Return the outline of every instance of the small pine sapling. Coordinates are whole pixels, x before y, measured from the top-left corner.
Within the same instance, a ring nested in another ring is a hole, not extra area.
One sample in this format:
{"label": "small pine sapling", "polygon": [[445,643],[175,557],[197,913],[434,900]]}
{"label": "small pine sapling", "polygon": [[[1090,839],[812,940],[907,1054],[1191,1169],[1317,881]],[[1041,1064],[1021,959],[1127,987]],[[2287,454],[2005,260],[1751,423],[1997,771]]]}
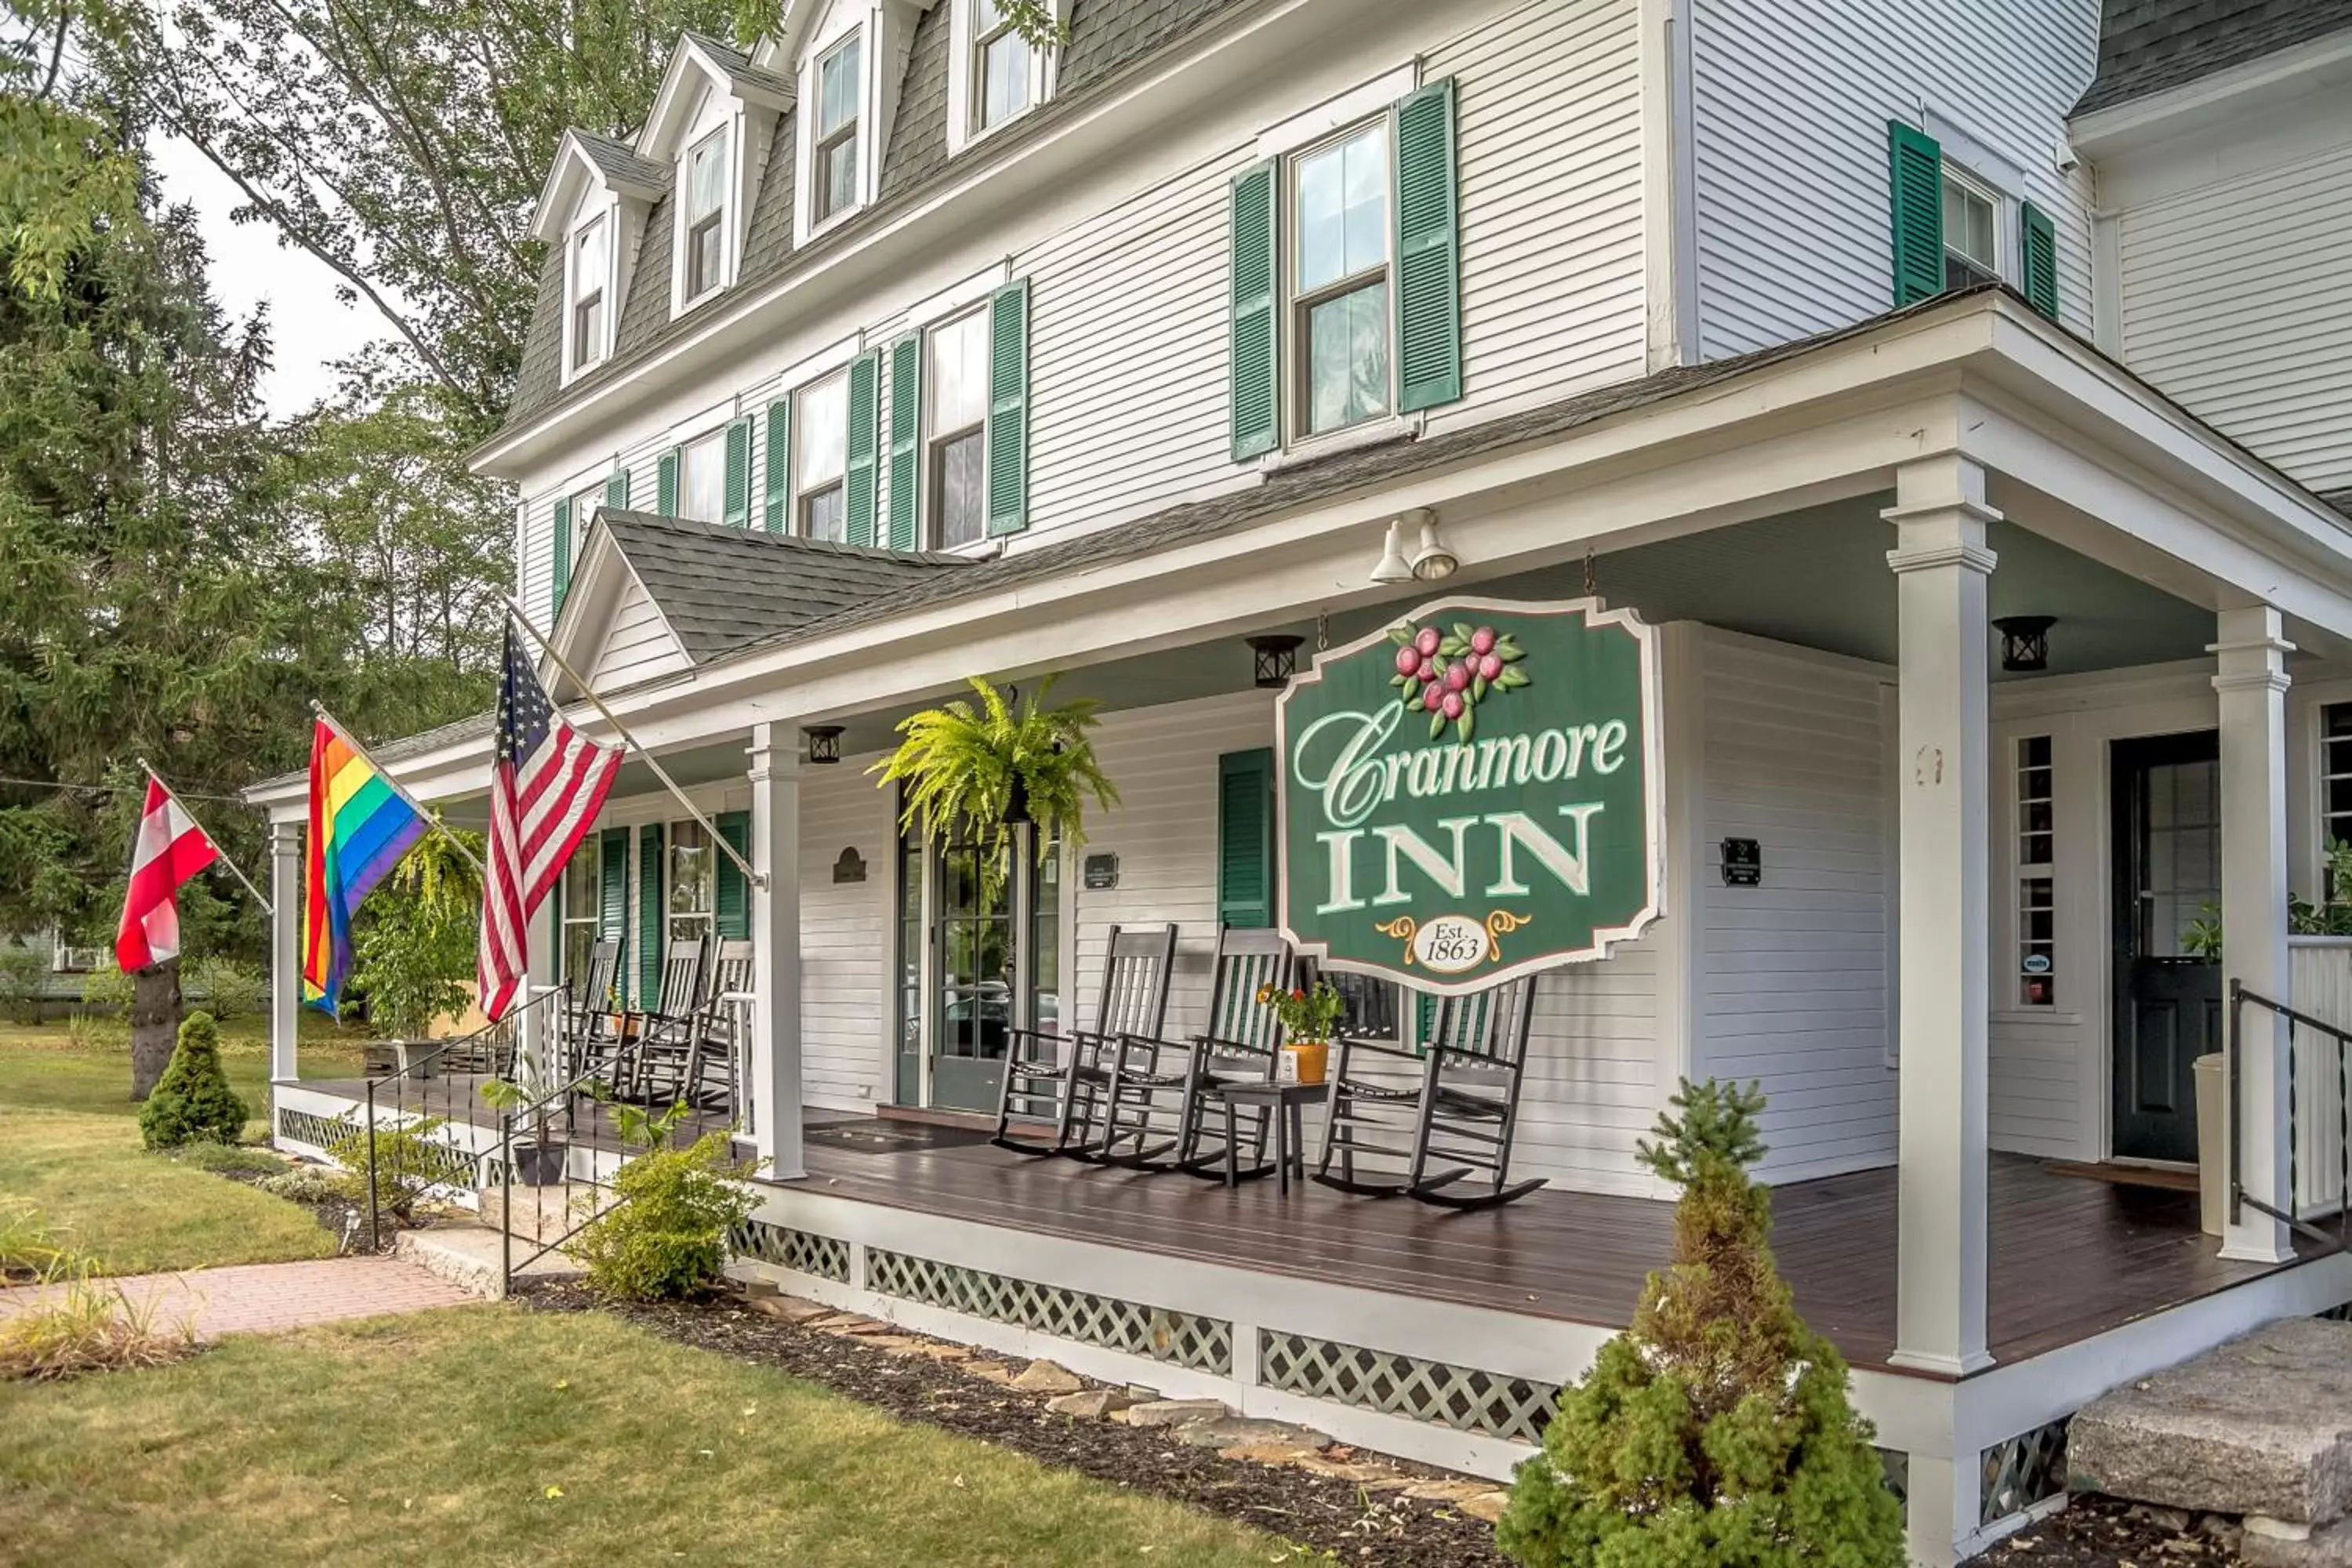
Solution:
{"label": "small pine sapling", "polygon": [[1631,1328],[1602,1345],[1591,1372],[1565,1390],[1540,1453],[1521,1465],[1496,1542],[1523,1568],[1900,1568],[1905,1553],[1901,1509],[1885,1483],[1871,1429],[1848,1403],[1846,1363],[1798,1317],[1769,1247],[1769,1194],[1747,1172],[1766,1150],[1758,1134],[1761,1090],[1710,1081],[1683,1085],[1638,1155],[1650,1170],[1680,1186],[1674,1264],[1651,1275]]}
{"label": "small pine sapling", "polygon": [[220,1061],[216,1025],[208,1012],[190,1013],[180,1026],[175,1048],[160,1080],[141,1109],[140,1121],[146,1147],[152,1150],[178,1148],[197,1142],[233,1143],[242,1136],[248,1114],[247,1104],[230,1087]]}

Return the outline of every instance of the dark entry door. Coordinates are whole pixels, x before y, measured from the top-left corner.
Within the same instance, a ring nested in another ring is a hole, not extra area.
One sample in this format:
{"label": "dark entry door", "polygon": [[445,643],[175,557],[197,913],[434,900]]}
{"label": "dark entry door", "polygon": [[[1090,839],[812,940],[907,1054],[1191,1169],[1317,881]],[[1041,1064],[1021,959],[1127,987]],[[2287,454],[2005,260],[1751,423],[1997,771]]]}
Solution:
{"label": "dark entry door", "polygon": [[2192,1063],[2199,1055],[2221,1048],[2221,973],[2220,963],[2198,952],[2198,923],[2218,921],[2220,899],[2220,784],[2217,732],[2118,741],[2113,750],[2114,986],[2113,1154],[2121,1157],[2191,1161],[2198,1156]]}

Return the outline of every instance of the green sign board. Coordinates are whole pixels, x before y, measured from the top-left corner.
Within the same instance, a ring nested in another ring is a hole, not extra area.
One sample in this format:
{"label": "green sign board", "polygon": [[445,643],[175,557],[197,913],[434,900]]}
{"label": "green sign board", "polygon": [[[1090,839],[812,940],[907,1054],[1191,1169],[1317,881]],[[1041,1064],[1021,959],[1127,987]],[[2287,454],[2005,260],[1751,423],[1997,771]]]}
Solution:
{"label": "green sign board", "polygon": [[1535,971],[1605,956],[1614,943],[1636,938],[1659,913],[1663,812],[1656,633],[1630,610],[1604,610],[1592,599],[1545,605],[1458,597],[1424,605],[1368,638],[1322,653],[1277,703],[1282,925],[1292,942],[1332,968],[1386,975],[1429,993],[1465,994]]}

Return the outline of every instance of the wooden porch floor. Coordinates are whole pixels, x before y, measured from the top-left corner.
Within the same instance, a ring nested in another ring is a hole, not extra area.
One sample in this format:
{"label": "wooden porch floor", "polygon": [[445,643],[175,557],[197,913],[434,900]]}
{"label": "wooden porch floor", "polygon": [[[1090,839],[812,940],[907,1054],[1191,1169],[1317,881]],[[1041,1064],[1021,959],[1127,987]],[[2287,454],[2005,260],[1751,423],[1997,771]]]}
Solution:
{"label": "wooden porch floor", "polygon": [[[809,1179],[828,1195],[1203,1261],[1616,1329],[1629,1321],[1648,1273],[1669,1258],[1673,1206],[1666,1202],[1545,1189],[1500,1210],[1445,1213],[1405,1201],[1352,1197],[1309,1184],[1282,1196],[1269,1179],[1228,1193],[1220,1184],[1013,1155],[989,1145],[856,1149],[811,1139],[804,1153]],[[2144,1316],[2263,1277],[2273,1267],[2221,1261],[2198,1227],[2195,1194],[2056,1174],[2029,1157],[1995,1154],[1990,1173],[1990,1350],[2001,1364],[2044,1353]],[[1774,1249],[1801,1310],[1856,1367],[1885,1369],[1895,1338],[1896,1178],[1889,1168],[1776,1187]],[[357,1081],[307,1081],[303,1088],[358,1099],[365,1086]],[[811,1125],[845,1121],[841,1112],[810,1112]]]}

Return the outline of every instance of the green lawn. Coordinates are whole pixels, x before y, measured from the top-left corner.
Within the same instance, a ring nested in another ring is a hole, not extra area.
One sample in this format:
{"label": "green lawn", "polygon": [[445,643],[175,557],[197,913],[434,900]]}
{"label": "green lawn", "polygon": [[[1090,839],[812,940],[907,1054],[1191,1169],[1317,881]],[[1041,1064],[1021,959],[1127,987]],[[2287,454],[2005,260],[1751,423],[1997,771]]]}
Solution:
{"label": "green lawn", "polygon": [[483,1305],[270,1338],[234,1339],[181,1366],[0,1390],[0,1539],[17,1563],[235,1564],[332,1558],[340,1563],[756,1563],[830,1567],[1073,1568],[1098,1564],[1213,1568],[1309,1561],[1307,1554],[1222,1520],[1135,1495],[940,1431],[901,1424],[848,1400],[768,1370],[673,1344],[605,1315],[546,1315]]}
{"label": "green lawn", "polygon": [[[333,1240],[305,1210],[194,1167],[147,1153],[142,1146],[135,1103],[130,1100],[128,1045],[78,1043],[61,1024],[35,1028],[0,1025],[0,1200],[30,1204],[70,1247],[111,1274],[330,1256]],[[223,1058],[233,1085],[252,1109],[247,1137],[260,1139],[268,1133],[268,1048],[247,1028],[225,1039]],[[347,1076],[358,1072],[359,1053],[329,1035],[303,1043],[305,1076]]]}

